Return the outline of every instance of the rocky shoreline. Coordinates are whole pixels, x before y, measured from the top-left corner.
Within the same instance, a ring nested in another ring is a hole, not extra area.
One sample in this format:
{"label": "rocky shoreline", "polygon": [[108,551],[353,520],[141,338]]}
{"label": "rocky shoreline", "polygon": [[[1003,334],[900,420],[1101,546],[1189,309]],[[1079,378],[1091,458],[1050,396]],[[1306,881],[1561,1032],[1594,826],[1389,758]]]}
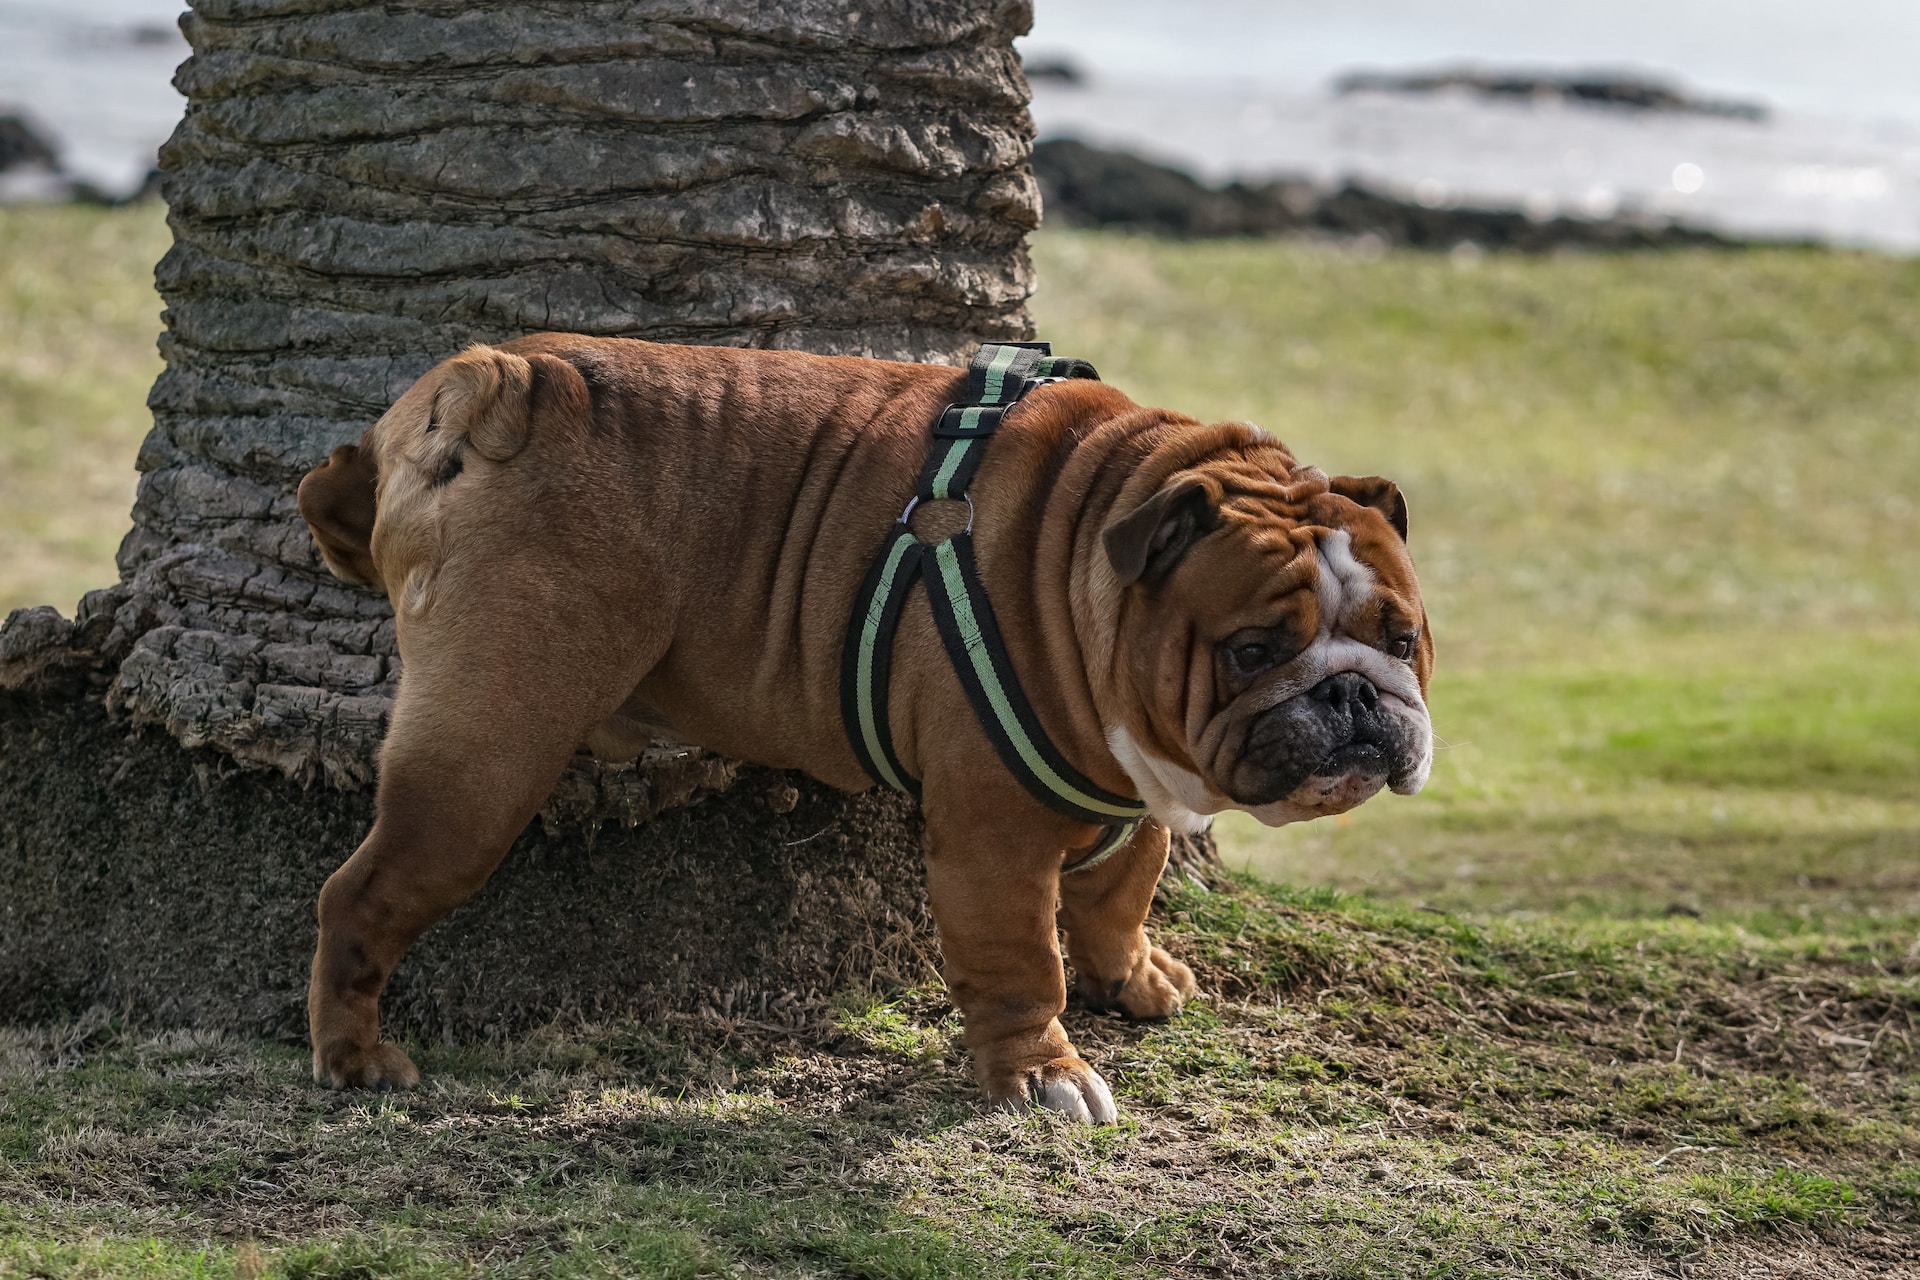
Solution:
{"label": "rocky shoreline", "polygon": [[1738,239],[1709,228],[1688,225],[1651,212],[1623,209],[1606,217],[1532,216],[1526,210],[1433,202],[1352,180],[1332,188],[1300,177],[1209,187],[1184,171],[1122,151],[1097,148],[1073,138],[1054,138],[1036,144],[1033,163],[1041,188],[1045,221],[1052,226],[1113,227],[1179,238],[1301,236],[1357,240],[1389,246],[1448,251],[1464,246],[1535,253],[1570,248],[1617,250],[1692,247],[1738,248],[1758,244],[1804,244],[1808,241]]}
{"label": "rocky shoreline", "polygon": [[1336,94],[1371,92],[1413,94],[1460,92],[1495,99],[1521,100],[1532,103],[1555,102],[1638,111],[1699,115],[1763,122],[1770,116],[1765,104],[1742,100],[1698,97],[1665,80],[1628,73],[1600,71],[1578,72],[1496,71],[1467,66],[1406,73],[1367,71],[1350,72],[1334,81]]}
{"label": "rocky shoreline", "polygon": [[[1648,212],[1625,209],[1607,217],[1535,216],[1524,210],[1459,203],[1425,202],[1416,195],[1352,180],[1333,187],[1296,177],[1208,186],[1184,171],[1120,150],[1098,148],[1072,138],[1053,138],[1035,145],[1033,163],[1050,225],[1121,228],[1177,238],[1307,236],[1374,241],[1386,246],[1449,250],[1462,246],[1536,253],[1565,248],[1636,249],[1808,242],[1745,240]],[[0,203],[20,202],[122,205],[151,197],[158,191],[158,168],[133,192],[117,196],[63,171],[58,146],[25,115],[0,115]]]}
{"label": "rocky shoreline", "polygon": [[131,192],[117,193],[105,190],[93,182],[66,171],[59,146],[33,119],[20,112],[0,114],[0,204],[21,203],[76,203],[111,206],[128,204],[157,195],[160,173],[157,167],[149,169],[143,181]]}

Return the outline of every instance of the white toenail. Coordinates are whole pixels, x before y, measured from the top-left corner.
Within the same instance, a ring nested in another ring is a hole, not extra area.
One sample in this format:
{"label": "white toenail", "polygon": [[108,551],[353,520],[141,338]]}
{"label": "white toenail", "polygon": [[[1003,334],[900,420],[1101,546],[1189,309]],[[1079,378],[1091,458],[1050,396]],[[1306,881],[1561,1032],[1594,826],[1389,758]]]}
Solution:
{"label": "white toenail", "polygon": [[1091,1119],[1086,1101],[1082,1097],[1080,1090],[1072,1079],[1063,1077],[1048,1081],[1042,1086],[1039,1102],[1048,1109],[1060,1113],[1070,1119],[1084,1123]]}
{"label": "white toenail", "polygon": [[1111,1124],[1117,1120],[1117,1109],[1108,1085],[1097,1072],[1089,1071],[1086,1092],[1091,1121],[1100,1124]]}

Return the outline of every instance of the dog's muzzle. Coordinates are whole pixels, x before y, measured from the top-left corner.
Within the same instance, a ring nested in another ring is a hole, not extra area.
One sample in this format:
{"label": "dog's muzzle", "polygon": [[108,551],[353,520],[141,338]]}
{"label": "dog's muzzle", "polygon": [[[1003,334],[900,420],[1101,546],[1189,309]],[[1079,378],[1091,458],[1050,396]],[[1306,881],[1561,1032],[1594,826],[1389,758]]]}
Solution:
{"label": "dog's muzzle", "polygon": [[1390,784],[1397,790],[1411,789],[1425,754],[1419,731],[1364,675],[1349,670],[1326,677],[1310,689],[1256,715],[1248,729],[1243,750],[1234,770],[1232,799],[1252,809],[1282,801],[1329,813],[1349,810]]}

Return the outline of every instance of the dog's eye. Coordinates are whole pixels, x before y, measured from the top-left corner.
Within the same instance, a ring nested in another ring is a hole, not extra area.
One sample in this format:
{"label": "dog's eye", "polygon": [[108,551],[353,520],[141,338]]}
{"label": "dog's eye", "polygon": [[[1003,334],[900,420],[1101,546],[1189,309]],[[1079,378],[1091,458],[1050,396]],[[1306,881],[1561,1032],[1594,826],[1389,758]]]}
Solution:
{"label": "dog's eye", "polygon": [[1277,625],[1269,627],[1247,627],[1218,641],[1212,652],[1217,675],[1229,697],[1236,696],[1267,673],[1282,667],[1299,655],[1305,646],[1294,620],[1282,619]]}
{"label": "dog's eye", "polygon": [[1265,669],[1273,664],[1273,652],[1269,645],[1258,643],[1248,643],[1235,646],[1231,651],[1231,656],[1234,663],[1242,672],[1251,672]]}
{"label": "dog's eye", "polygon": [[1386,650],[1389,655],[1400,660],[1412,660],[1417,646],[1418,632],[1410,632],[1389,639]]}

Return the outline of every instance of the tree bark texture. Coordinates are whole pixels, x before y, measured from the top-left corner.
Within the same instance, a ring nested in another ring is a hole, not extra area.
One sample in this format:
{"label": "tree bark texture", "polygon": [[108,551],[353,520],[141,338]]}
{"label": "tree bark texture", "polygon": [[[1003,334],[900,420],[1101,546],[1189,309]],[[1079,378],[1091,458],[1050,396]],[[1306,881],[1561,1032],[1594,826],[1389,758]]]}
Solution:
{"label": "tree bark texture", "polygon": [[[167,327],[132,529],[119,554],[124,585],[81,609],[120,661],[110,700],[139,722],[162,725],[181,742],[347,790],[367,783],[398,673],[392,620],[384,599],[331,579],[293,505],[298,477],[337,444],[352,442],[419,373],[468,344],[548,330],[955,362],[982,339],[1028,337],[1031,272],[1023,238],[1039,219],[1025,81],[1010,42],[1031,20],[1025,0],[746,3],[710,0],[368,4],[363,0],[198,0],[183,24],[194,52],[176,76],[188,108],[161,161],[176,243],[157,270]],[[658,769],[685,773],[686,753],[671,749],[629,768],[578,767],[555,795],[559,813],[643,819],[679,789],[649,784]],[[731,767],[714,761],[709,781],[724,786]]]}
{"label": "tree bark texture", "polygon": [[[161,158],[175,244],[158,269],[167,332],[120,583],[88,594],[71,621],[49,607],[18,611],[0,631],[0,1013],[38,1016],[99,1002],[156,1021],[297,1031],[318,886],[367,830],[375,755],[400,671],[386,600],[328,575],[294,506],[297,480],[336,445],[353,441],[419,373],[468,344],[548,330],[960,362],[980,340],[1029,337],[1027,232],[1038,222],[1026,85],[1010,43],[1031,18],[1026,0],[781,0],[476,0],[197,0],[183,23],[194,53],[177,75],[188,109]],[[624,767],[578,758],[491,884],[408,956],[386,1001],[390,1018],[425,1032],[513,1029],[569,1012],[593,1017],[674,1008],[774,1016],[794,1000],[876,971],[918,980],[933,957],[912,804],[892,794],[849,795],[669,744]],[[1206,842],[1183,845],[1172,875],[1204,879],[1212,854]]]}
{"label": "tree bark texture", "polygon": [[[600,1019],[702,1011],[774,1022],[803,1016],[837,985],[926,981],[937,960],[919,858],[919,823],[912,804],[896,796],[851,796],[802,778],[749,768],[723,798],[670,807],[637,828],[531,825],[484,889],[411,949],[382,1001],[386,1026],[429,1036],[520,1032],[557,1019]],[[0,1020],[52,1018],[97,1006],[147,1025],[197,1025],[292,1037],[304,1035],[307,970],[316,939],[314,903],[323,881],[370,826],[372,793],[305,788],[273,771],[242,768],[214,748],[183,749],[155,725],[135,732],[64,681],[0,698]]]}

